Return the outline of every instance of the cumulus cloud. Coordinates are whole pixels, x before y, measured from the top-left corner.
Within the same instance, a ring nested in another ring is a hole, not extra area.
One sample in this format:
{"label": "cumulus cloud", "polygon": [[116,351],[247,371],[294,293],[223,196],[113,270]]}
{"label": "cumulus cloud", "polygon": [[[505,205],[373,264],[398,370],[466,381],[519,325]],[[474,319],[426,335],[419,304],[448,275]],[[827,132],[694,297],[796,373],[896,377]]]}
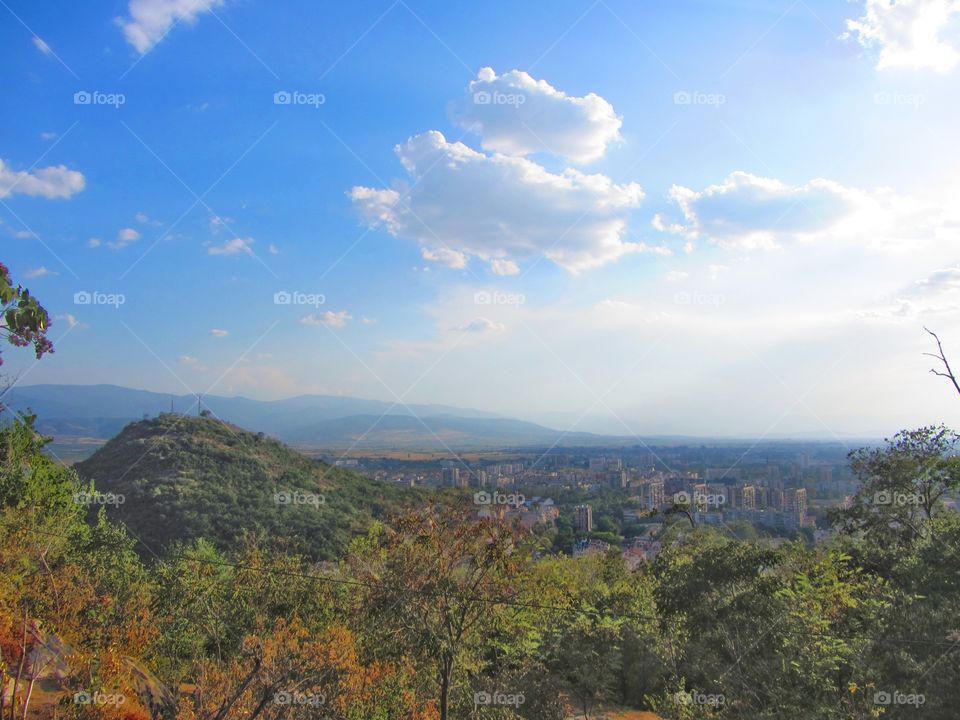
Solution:
{"label": "cumulus cloud", "polygon": [[856,35],[858,42],[865,47],[879,47],[880,51],[877,66],[880,70],[893,68],[930,69],[942,72],[952,69],[960,58],[956,45],[958,29],[953,25],[953,43],[944,39],[943,34],[951,27],[950,23],[960,12],[960,2],[953,0],[866,0],[864,14],[859,19],[847,21],[848,32],[846,36]]}
{"label": "cumulus cloud", "polygon": [[820,177],[802,185],[792,185],[773,179],[738,171],[733,173],[723,182],[698,191],[679,186],[672,187],[670,195],[682,213],[683,222],[673,224],[660,217],[656,227],[666,232],[682,234],[691,239],[703,237],[723,246],[746,249],[779,247],[783,241],[826,239],[888,245],[935,235],[944,209],[920,203],[909,197],[901,196],[888,189],[869,191],[848,187]]}
{"label": "cumulus cloud", "polygon": [[141,54],[145,54],[176,25],[181,22],[191,24],[195,22],[198,16],[222,6],[226,0],[130,0],[127,17],[117,18],[117,23],[121,27],[128,42]]}
{"label": "cumulus cloud", "polygon": [[57,275],[58,273],[50,270],[44,266],[40,266],[40,267],[30,270],[25,273],[25,278],[32,279],[39,278],[50,275]]}
{"label": "cumulus cloud", "polygon": [[939,315],[960,313],[960,267],[950,267],[934,271],[924,278],[913,283],[874,306],[858,314],[871,319],[892,320],[913,319]]}
{"label": "cumulus cloud", "polygon": [[[132,228],[125,228],[119,231],[116,241],[108,243],[109,248],[120,250],[124,248],[131,243],[139,240],[141,236],[139,232]],[[97,247],[99,244],[99,240],[95,245],[92,240],[88,244],[92,247]]]}
{"label": "cumulus cloud", "polygon": [[349,312],[345,311],[327,311],[321,314],[312,313],[300,319],[302,324],[315,326],[325,325],[329,327],[333,327],[340,328],[345,327],[348,322],[353,319]]}
{"label": "cumulus cloud", "polygon": [[63,165],[46,167],[28,171],[12,171],[0,159],[0,200],[15,193],[48,198],[69,198],[85,188],[85,179],[82,173],[70,169]]}
{"label": "cumulus cloud", "polygon": [[99,248],[102,244],[102,240],[98,238],[90,238],[87,242],[87,246],[90,248]]}
{"label": "cumulus cloud", "polygon": [[515,275],[520,272],[519,266],[514,262],[510,260],[499,258],[494,258],[490,264],[492,272],[495,274],[503,276]]}
{"label": "cumulus cloud", "polygon": [[667,251],[624,239],[629,211],[638,206],[645,195],[638,183],[616,184],[607,176],[568,169],[556,174],[527,159],[477,152],[461,143],[449,143],[440,132],[430,131],[394,148],[413,182],[412,187],[400,183],[389,189],[354,187],[349,195],[365,223],[372,227],[382,227],[394,236],[415,240],[427,247],[445,246],[451,250],[486,260],[522,258],[542,255],[573,273],[616,260],[631,252]]}
{"label": "cumulus cloud", "polygon": [[214,328],[210,330],[210,335],[214,337],[221,338],[226,337],[230,334],[227,330]]}
{"label": "cumulus cloud", "polygon": [[484,149],[509,155],[522,156],[538,152],[545,152],[581,163],[592,161],[602,157],[608,145],[619,139],[622,122],[608,101],[593,92],[581,97],[570,96],[542,80],[536,80],[525,72],[514,70],[498,76],[492,68],[484,67],[469,85],[465,98],[453,107],[454,119],[458,124],[479,134]]}
{"label": "cumulus cloud", "polygon": [[253,255],[252,245],[255,241],[251,238],[235,238],[216,246],[212,246],[208,248],[208,255],[234,255],[242,253]]}
{"label": "cumulus cloud", "polygon": [[466,267],[467,259],[464,253],[442,247],[436,249],[422,248],[421,253],[421,257],[427,261],[447,266],[451,268],[460,269]]}
{"label": "cumulus cloud", "polygon": [[478,317],[466,324],[453,328],[459,332],[482,333],[496,333],[503,332],[506,328],[504,324],[492,320],[484,317]]}

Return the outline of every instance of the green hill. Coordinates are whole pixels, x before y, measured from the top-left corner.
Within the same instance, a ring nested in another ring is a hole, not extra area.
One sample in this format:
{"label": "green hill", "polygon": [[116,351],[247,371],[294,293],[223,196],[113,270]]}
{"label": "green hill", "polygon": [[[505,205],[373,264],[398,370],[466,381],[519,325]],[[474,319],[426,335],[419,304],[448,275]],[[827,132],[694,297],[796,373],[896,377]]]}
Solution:
{"label": "green hill", "polygon": [[123,521],[142,543],[141,552],[159,554],[174,541],[205,537],[226,550],[237,543],[244,531],[256,531],[285,544],[288,549],[318,560],[337,558],[353,535],[365,531],[370,521],[421,497],[419,492],[377,482],[356,473],[308,459],[275,440],[208,417],[163,414],[158,417],[130,424],[88,459],[74,466],[84,479],[93,480],[98,494],[123,495],[122,503],[105,503],[110,517]]}

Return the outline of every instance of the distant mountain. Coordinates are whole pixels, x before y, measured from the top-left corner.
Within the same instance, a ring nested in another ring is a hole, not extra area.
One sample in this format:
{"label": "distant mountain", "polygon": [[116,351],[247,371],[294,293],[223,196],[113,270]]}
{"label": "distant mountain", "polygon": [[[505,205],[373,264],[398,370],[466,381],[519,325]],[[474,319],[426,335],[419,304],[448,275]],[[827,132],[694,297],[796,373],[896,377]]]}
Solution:
{"label": "distant mountain", "polygon": [[246,530],[258,532],[269,538],[278,538],[288,549],[317,560],[337,558],[354,534],[365,532],[371,520],[411,502],[419,502],[420,492],[374,481],[359,474],[311,460],[272,439],[217,420],[164,413],[157,418],[131,423],[88,459],[73,466],[85,480],[93,480],[97,492],[123,496],[123,503],[103,503],[110,517],[124,521],[143,545],[140,551],[160,553],[170,542],[205,537],[224,549],[237,546]]}
{"label": "distant mountain", "polygon": [[352,446],[363,449],[410,448],[437,451],[447,449],[467,449],[548,445],[562,440],[567,444],[592,444],[600,440],[599,436],[583,433],[571,433],[567,434],[525,421],[503,418],[470,418],[451,416],[434,416],[420,417],[389,415],[382,418],[378,415],[357,415],[323,421],[288,434],[285,438],[294,445],[310,446],[318,443],[318,438],[323,438],[323,443],[333,446]]}
{"label": "distant mountain", "polygon": [[[581,432],[567,434],[543,426],[482,411],[443,405],[415,404],[405,406],[388,402],[339,396],[304,395],[277,401],[260,401],[246,398],[204,395],[201,402],[215,417],[304,447],[323,448],[359,447],[366,448],[429,449],[496,448],[560,444],[590,445],[605,442],[623,442],[623,438],[599,436]],[[110,438],[132,421],[168,412],[197,415],[198,399],[191,395],[170,395],[109,385],[35,385],[14,387],[3,399],[14,410],[38,414],[38,429],[62,442],[80,438]]]}

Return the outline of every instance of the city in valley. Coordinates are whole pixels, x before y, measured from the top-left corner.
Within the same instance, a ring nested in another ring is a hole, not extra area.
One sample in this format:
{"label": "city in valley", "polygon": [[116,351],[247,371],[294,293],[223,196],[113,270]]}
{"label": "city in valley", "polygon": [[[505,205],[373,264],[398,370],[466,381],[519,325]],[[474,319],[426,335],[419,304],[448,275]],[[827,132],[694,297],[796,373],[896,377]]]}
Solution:
{"label": "city in valley", "polygon": [[629,563],[655,558],[664,542],[676,541],[684,531],[699,525],[718,526],[735,537],[762,537],[772,544],[799,537],[814,543],[830,536],[828,511],[848,505],[858,486],[846,459],[848,448],[840,443],[728,443],[719,445],[636,446],[632,448],[548,449],[515,453],[504,451],[476,456],[411,460],[371,456],[343,458],[328,454],[327,461],[394,485],[470,491],[476,518],[497,517],[552,535],[556,550],[577,554],[618,549]]}

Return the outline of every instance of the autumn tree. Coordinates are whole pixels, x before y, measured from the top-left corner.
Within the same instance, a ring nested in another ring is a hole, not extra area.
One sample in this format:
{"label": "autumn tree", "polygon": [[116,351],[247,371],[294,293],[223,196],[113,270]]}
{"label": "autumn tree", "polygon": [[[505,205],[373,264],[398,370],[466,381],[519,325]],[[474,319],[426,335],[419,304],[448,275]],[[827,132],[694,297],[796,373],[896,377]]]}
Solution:
{"label": "autumn tree", "polygon": [[390,527],[375,527],[365,543],[355,545],[348,564],[363,587],[356,597],[374,645],[397,654],[406,653],[431,669],[436,683],[441,720],[451,717],[451,697],[457,671],[477,654],[476,644],[485,632],[485,626],[496,622],[496,609],[518,597],[520,574],[528,559],[523,532],[499,520],[474,520],[469,513],[431,507],[398,518]]}

